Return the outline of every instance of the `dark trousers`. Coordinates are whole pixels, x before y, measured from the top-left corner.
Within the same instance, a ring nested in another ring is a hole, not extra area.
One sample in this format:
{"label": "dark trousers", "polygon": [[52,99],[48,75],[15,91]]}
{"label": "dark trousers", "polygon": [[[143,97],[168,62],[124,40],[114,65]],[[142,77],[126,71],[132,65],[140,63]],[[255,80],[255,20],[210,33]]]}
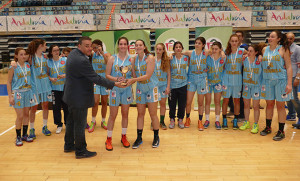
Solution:
{"label": "dark trousers", "polygon": [[187,85],[184,86],[179,88],[173,89],[171,90],[171,94],[168,98],[169,106],[169,117],[175,119],[176,107],[176,106],[178,102],[178,107],[177,118],[182,119],[184,118],[186,106],[187,96]]}
{"label": "dark trousers", "polygon": [[[293,100],[292,98],[291,100],[287,102],[288,110],[289,110],[288,115],[292,116],[296,116],[296,112],[297,113],[297,117],[300,118],[300,102],[298,96],[298,87],[292,86],[293,96]],[[294,84],[295,77],[293,77],[292,80],[292,85]]]}
{"label": "dark trousers", "polygon": [[66,125],[67,118],[69,113],[67,104],[63,102],[63,91],[57,91],[53,90],[52,92],[53,104],[53,112],[54,122],[57,126],[58,127],[62,127],[63,124],[62,121],[61,109],[63,108],[64,114],[64,124]]}
{"label": "dark trousers", "polygon": [[65,141],[64,149],[71,149],[75,147],[76,152],[75,153],[76,155],[85,152],[87,146],[85,138],[85,129],[87,122],[87,113],[88,109],[86,108],[73,108],[69,106],[69,113],[66,126]]}

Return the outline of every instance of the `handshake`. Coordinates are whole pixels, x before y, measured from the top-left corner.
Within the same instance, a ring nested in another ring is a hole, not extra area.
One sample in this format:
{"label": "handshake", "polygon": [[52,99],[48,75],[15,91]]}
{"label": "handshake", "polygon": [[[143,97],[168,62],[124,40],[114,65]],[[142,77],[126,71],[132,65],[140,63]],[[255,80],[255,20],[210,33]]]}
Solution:
{"label": "handshake", "polygon": [[136,82],[134,78],[128,79],[123,78],[125,77],[118,77],[117,80],[117,82],[115,82],[115,86],[122,88],[125,88],[131,85]]}

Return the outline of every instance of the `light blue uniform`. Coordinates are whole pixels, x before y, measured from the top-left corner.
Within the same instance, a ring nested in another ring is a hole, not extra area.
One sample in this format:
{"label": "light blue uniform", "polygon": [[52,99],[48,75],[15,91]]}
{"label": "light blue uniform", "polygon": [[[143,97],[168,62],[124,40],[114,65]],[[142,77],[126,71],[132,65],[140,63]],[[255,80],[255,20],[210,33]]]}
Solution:
{"label": "light blue uniform", "polygon": [[171,78],[170,85],[171,89],[174,89],[182,87],[186,85],[187,85],[187,73],[188,61],[188,57],[184,55],[180,60],[177,60],[178,66],[177,68],[176,59],[174,55],[170,62],[171,68]]}
{"label": "light blue uniform", "polygon": [[[261,87],[261,98],[267,100],[285,101],[289,101],[292,97],[292,94],[286,94],[285,91],[287,83],[287,73],[285,68],[284,67],[284,63],[285,65],[284,59],[280,56],[279,51],[279,49],[283,46],[279,45],[274,51],[270,51],[270,47],[268,46],[265,51],[263,57],[262,65],[263,71],[263,79]],[[270,63],[268,66],[268,56],[269,58]]]}
{"label": "light blue uniform", "polygon": [[[65,74],[66,64],[67,59],[66,57],[62,57],[57,61],[52,60],[54,59],[49,59],[48,62],[48,66],[50,70],[50,77],[53,78],[57,78],[59,72],[59,75]],[[51,84],[52,90],[57,91],[64,91],[65,78],[60,78],[62,79],[59,79],[55,82],[51,82],[50,80]]]}
{"label": "light blue uniform", "polygon": [[[125,88],[118,88],[115,85],[111,91],[109,91],[109,105],[112,106],[119,106],[120,104],[127,105],[132,103],[134,98],[133,97],[133,93],[131,85]],[[121,77],[122,75],[119,69],[122,66],[131,66],[130,57],[128,56],[124,62],[119,58],[118,59],[117,55],[113,55],[114,59],[114,61],[111,72],[111,76],[116,77]],[[132,78],[131,73],[133,72],[129,71],[128,71],[125,76],[126,79],[128,79]]]}
{"label": "light blue uniform", "polygon": [[225,66],[225,70],[223,75],[223,79],[222,84],[223,82],[223,93],[222,93],[224,98],[230,98],[231,96],[234,98],[240,98],[241,96],[242,82],[242,60],[243,54],[245,50],[244,48],[238,48],[236,52],[227,56]]}
{"label": "light blue uniform", "polygon": [[[157,74],[156,65],[154,71],[152,75],[149,79],[143,81],[139,81],[137,82],[136,93],[136,102],[140,104],[145,104],[148,102],[156,102],[160,100],[159,97],[158,89],[159,81],[157,76],[155,75]],[[135,62],[135,72],[137,77],[142,77],[140,76],[146,75],[147,65],[146,60],[147,56],[144,56],[142,60],[140,62],[137,54]]]}
{"label": "light blue uniform", "polygon": [[164,72],[161,68],[161,61],[156,61],[156,67],[157,69],[156,74],[159,81],[158,85],[159,95],[160,98],[167,98],[168,96],[165,92],[165,91],[167,87],[167,72]]}
{"label": "light blue uniform", "polygon": [[[98,75],[100,76],[105,77],[106,65],[104,58],[102,55],[97,55],[97,53],[94,53],[93,56],[92,60],[92,64],[93,68]],[[94,84],[94,94],[107,95],[108,95],[109,91],[108,89],[102,86]],[[108,52],[104,52],[105,55]]]}
{"label": "light blue uniform", "polygon": [[223,73],[225,62],[221,57],[219,59],[215,60],[210,56],[208,56],[207,59],[207,63],[208,73],[207,71],[208,79],[209,89],[209,93],[213,93],[211,92],[217,93],[222,92],[222,81]]}
{"label": "light blue uniform", "polygon": [[197,94],[206,94],[208,91],[208,87],[207,74],[205,71],[207,68],[205,51],[202,51],[200,55],[196,55],[196,51],[194,50],[193,50],[191,55],[190,62],[188,70],[188,78],[187,82],[188,82],[187,90],[191,92],[195,92],[197,89]]}
{"label": "light blue uniform", "polygon": [[261,63],[257,61],[257,57],[253,63],[250,63],[250,62],[247,56],[244,62],[243,79],[243,98],[248,99],[258,100],[260,99],[261,89],[262,73],[262,68]]}
{"label": "light blue uniform", "polygon": [[18,64],[17,68],[15,70],[14,68],[14,73],[12,81],[12,93],[14,97],[15,105],[13,105],[14,108],[21,109],[27,107],[31,107],[37,105],[37,101],[34,94],[33,93],[32,88],[31,73],[30,64],[26,62],[25,63],[23,68]]}
{"label": "light blue uniform", "polygon": [[[37,99],[38,103],[45,102],[52,102],[52,90],[51,86],[50,81],[47,74],[47,64],[48,60],[43,54],[41,58],[36,57],[38,56],[33,56],[32,59],[32,64],[31,68],[32,76],[31,76],[33,83],[33,90],[36,95],[37,95]],[[42,69],[41,67],[42,64]]]}

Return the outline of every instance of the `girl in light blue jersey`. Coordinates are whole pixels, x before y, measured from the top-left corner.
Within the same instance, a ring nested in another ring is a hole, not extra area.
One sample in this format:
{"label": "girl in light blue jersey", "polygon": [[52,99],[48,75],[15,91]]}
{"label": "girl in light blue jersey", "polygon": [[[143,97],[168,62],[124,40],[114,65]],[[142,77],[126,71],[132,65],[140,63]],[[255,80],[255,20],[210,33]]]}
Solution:
{"label": "girl in light blue jersey", "polygon": [[142,139],[142,135],[144,124],[144,120],[146,109],[146,105],[148,106],[148,110],[150,115],[154,133],[154,138],[152,143],[152,147],[154,148],[158,147],[160,142],[159,135],[159,122],[157,114],[157,105],[159,100],[159,91],[158,89],[159,81],[156,75],[156,64],[154,56],[150,54],[143,40],[136,40],[135,45],[135,49],[137,53],[136,57],[132,59],[133,73],[133,78],[128,80],[129,85],[133,83],[133,82],[137,82],[136,93],[137,113],[138,111],[137,122],[137,138],[132,147],[134,149],[138,148],[143,142]]}
{"label": "girl in light blue jersey", "polygon": [[159,95],[161,99],[159,102],[160,106],[160,127],[164,130],[168,129],[167,128],[164,121],[166,109],[166,104],[167,98],[170,92],[170,81],[171,77],[170,68],[170,60],[168,56],[167,57],[167,52],[164,44],[163,43],[159,43],[155,45],[156,54],[155,58],[156,60],[157,76],[159,81],[159,85],[158,87],[159,91]]}
{"label": "girl in light blue jersey", "polygon": [[271,133],[271,125],[274,109],[275,101],[276,99],[276,104],[278,115],[279,129],[277,133],[272,140],[279,141],[285,138],[284,128],[285,124],[286,116],[285,105],[285,101],[289,101],[291,99],[292,83],[292,69],[291,64],[289,47],[286,35],[278,31],[274,31],[269,35],[268,42],[269,46],[265,47],[262,52],[263,54],[262,69],[263,67],[263,79],[261,87],[261,97],[266,100],[267,105],[266,112],[266,126],[264,130],[259,133],[263,136]]}
{"label": "girl in light blue jersey", "polygon": [[[15,55],[14,60],[18,66],[16,68],[10,67],[8,74],[7,90],[8,92],[9,102],[15,109],[17,117],[15,124],[17,137],[15,142],[16,146],[21,146],[23,145],[22,141],[31,142],[33,141],[33,138],[30,138],[27,133],[28,127],[29,115],[29,111],[30,107],[35,106],[37,103],[33,95],[32,88],[31,75],[30,64],[26,62],[28,58],[24,49],[22,48],[17,48],[15,51]],[[21,129],[23,123],[23,135],[21,138]]]}
{"label": "girl in light blue jersey", "polygon": [[225,64],[225,68],[223,76],[223,94],[223,103],[222,107],[223,119],[223,123],[222,127],[225,129],[228,129],[226,114],[227,116],[227,110],[229,99],[232,95],[234,102],[234,110],[233,129],[236,130],[239,128],[238,125],[238,116],[240,112],[240,101],[242,86],[242,63],[243,55],[248,53],[247,52],[244,48],[239,48],[239,40],[238,35],[235,34],[231,35],[226,48],[225,52],[227,56]]}
{"label": "girl in light blue jersey", "polygon": [[[104,87],[95,84],[94,87],[94,94],[95,104],[93,108],[92,109],[92,120],[88,130],[90,133],[94,131],[96,124],[96,119],[100,98],[100,94],[101,96],[101,112],[102,118],[101,123],[101,127],[107,130],[107,124],[105,121],[107,110],[107,104],[109,91]],[[106,65],[108,60],[111,55],[110,53],[103,51],[103,44],[101,40],[95,39],[92,43],[92,47],[94,52],[92,58],[92,64],[93,68],[98,75],[105,77]]]}
{"label": "girl in light blue jersey", "polygon": [[49,58],[48,63],[48,73],[50,81],[51,81],[52,91],[53,114],[54,122],[57,126],[56,134],[57,134],[61,133],[63,126],[62,119],[61,110],[63,107],[64,115],[64,123],[66,126],[66,123],[68,115],[68,107],[66,103],[63,100],[64,89],[65,79],[66,74],[65,73],[67,57],[60,57],[60,50],[58,46],[56,45],[51,45],[49,49],[48,58]]}
{"label": "girl in light blue jersey", "polygon": [[[43,115],[43,124],[42,133],[47,136],[50,136],[51,134],[47,127],[48,116],[49,112],[48,107],[48,102],[53,100],[52,99],[52,90],[49,78],[47,74],[47,64],[48,60],[47,56],[42,53],[46,51],[47,46],[45,40],[39,39],[35,39],[28,45],[27,54],[29,54],[30,58],[29,57],[29,62],[31,65],[32,76],[31,76],[34,86],[33,85],[33,90],[35,93],[37,97],[38,103],[42,103]],[[30,137],[35,139],[36,138],[35,131],[34,127],[35,115],[37,109],[37,105],[33,107],[32,106],[30,113]]]}
{"label": "girl in light blue jersey", "polygon": [[[219,121],[220,119],[220,113],[221,105],[220,105],[222,93],[222,79],[224,67],[226,59],[222,58],[221,54],[222,50],[222,46],[220,42],[214,42],[212,45],[212,55],[207,56],[207,66],[208,70],[207,74],[208,76],[208,80],[209,90],[206,97],[206,107],[208,107],[207,113],[209,116],[210,112],[211,96],[212,92],[214,92],[215,115],[215,126],[217,130],[221,130],[221,125]],[[205,121],[204,128],[208,128],[209,127],[205,125],[209,125],[209,120],[207,124]]]}
{"label": "girl in light blue jersey", "polygon": [[[119,105],[121,105],[122,123],[122,129],[121,142],[125,148],[129,148],[130,144],[127,139],[126,134],[127,133],[128,121],[129,107],[133,100],[133,94],[131,84],[125,88],[121,88],[115,87],[110,91],[109,96],[110,97],[109,101],[110,113],[108,121],[107,130],[107,139],[105,143],[106,145],[106,150],[111,151],[113,150],[112,141],[112,134],[115,121],[116,117],[118,113]],[[120,37],[117,42],[118,47],[117,49],[118,53],[110,57],[107,64],[106,69],[106,78],[113,81],[125,81],[125,79],[130,79],[132,76],[132,70],[131,72],[132,67],[128,53],[128,47],[129,45],[127,37]],[[126,66],[128,72],[123,75],[121,72]]]}

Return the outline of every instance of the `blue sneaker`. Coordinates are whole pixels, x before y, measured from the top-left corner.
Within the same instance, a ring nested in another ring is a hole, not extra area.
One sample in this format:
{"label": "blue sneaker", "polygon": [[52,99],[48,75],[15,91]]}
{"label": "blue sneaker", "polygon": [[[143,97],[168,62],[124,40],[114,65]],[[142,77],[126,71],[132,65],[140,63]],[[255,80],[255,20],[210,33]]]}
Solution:
{"label": "blue sneaker", "polygon": [[47,128],[47,126],[44,126],[42,129],[42,133],[47,136],[50,136],[51,134],[51,133]]}
{"label": "blue sneaker", "polygon": [[16,146],[23,146],[22,140],[21,137],[18,136],[16,139],[16,144],[15,142]]}
{"label": "blue sneaker", "polygon": [[206,129],[209,127],[210,123],[210,121],[206,120],[203,126],[204,126],[205,130]]}
{"label": "blue sneaker", "polygon": [[136,140],[133,145],[132,147],[133,149],[137,149],[143,142],[142,139],[136,139]]}
{"label": "blue sneaker", "polygon": [[235,118],[234,120],[233,118],[233,129],[235,130],[239,129],[238,122],[239,121]]}
{"label": "blue sneaker", "polygon": [[216,121],[215,124],[215,126],[217,130],[221,130],[221,126],[219,121]]}
{"label": "blue sneaker", "polygon": [[23,135],[21,139],[23,140],[21,141],[32,142],[33,142],[33,138],[31,138],[26,134],[27,135]]}
{"label": "blue sneaker", "polygon": [[29,138],[34,139],[36,139],[35,130],[34,128],[31,128],[29,132],[30,134],[29,133]]}
{"label": "blue sneaker", "polygon": [[294,115],[287,115],[286,118],[287,121],[296,121],[296,116]]}
{"label": "blue sneaker", "polygon": [[223,121],[222,128],[226,130],[228,129],[227,120],[227,118],[223,118]]}

